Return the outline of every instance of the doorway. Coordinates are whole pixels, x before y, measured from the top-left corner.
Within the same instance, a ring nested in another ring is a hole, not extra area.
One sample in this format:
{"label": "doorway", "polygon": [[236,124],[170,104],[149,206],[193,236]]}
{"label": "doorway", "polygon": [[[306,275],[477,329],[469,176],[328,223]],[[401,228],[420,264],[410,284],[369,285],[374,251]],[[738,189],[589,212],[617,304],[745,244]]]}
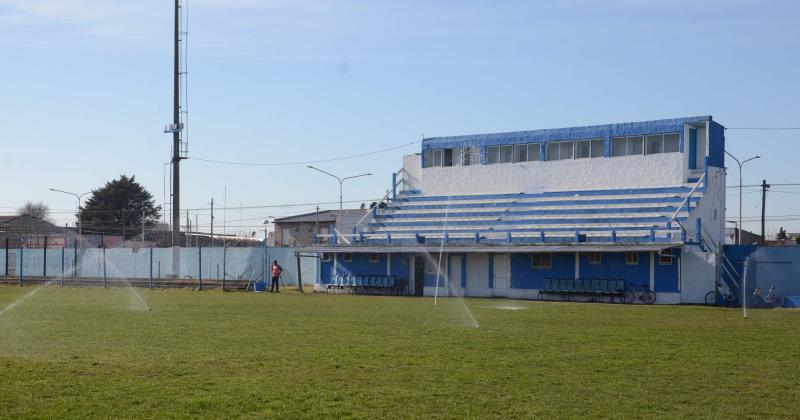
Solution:
{"label": "doorway", "polygon": [[414,260],[413,291],[415,296],[423,296],[424,288],[425,262],[424,257],[420,256],[415,256]]}

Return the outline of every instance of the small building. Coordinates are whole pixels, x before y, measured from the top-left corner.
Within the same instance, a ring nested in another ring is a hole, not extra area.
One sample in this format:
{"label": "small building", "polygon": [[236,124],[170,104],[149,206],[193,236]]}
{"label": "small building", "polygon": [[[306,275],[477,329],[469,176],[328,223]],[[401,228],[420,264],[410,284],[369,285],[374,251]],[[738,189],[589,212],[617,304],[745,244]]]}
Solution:
{"label": "small building", "polygon": [[281,247],[285,246],[298,247],[305,247],[313,245],[315,236],[325,239],[332,233],[337,225],[341,226],[340,232],[345,233],[352,232],[353,227],[364,219],[368,209],[346,209],[342,211],[342,220],[339,222],[339,210],[326,210],[275,219],[274,241],[273,246]]}
{"label": "small building", "polygon": [[63,227],[59,227],[49,222],[27,214],[20,215],[0,215],[0,248],[39,248],[48,247],[52,248],[64,246],[65,238],[69,232]]}
{"label": "small building", "polygon": [[[758,244],[762,243],[762,239],[761,235],[742,229],[741,230],[741,245],[747,245]],[[739,235],[740,229],[738,228],[726,228],[725,245],[733,245],[737,244],[737,236]]]}
{"label": "small building", "polygon": [[403,157],[403,168],[393,175],[389,197],[350,232],[331,233],[307,249],[321,256],[316,289],[327,290],[333,285],[354,284],[392,284],[410,294],[524,298],[535,298],[553,288],[593,289],[599,285],[641,292],[647,288],[657,293],[657,303],[701,303],[709,290],[713,290],[725,234],[725,195],[726,188],[724,127],[707,116],[515,132],[428,138],[423,139],[420,153]]}

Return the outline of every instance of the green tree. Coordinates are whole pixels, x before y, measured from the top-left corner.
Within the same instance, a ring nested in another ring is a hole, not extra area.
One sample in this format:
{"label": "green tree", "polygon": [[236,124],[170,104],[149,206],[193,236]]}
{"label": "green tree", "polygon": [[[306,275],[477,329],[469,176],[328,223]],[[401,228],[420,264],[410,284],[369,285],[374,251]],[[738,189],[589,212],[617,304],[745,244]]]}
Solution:
{"label": "green tree", "polygon": [[155,204],[153,197],[142,185],[135,181],[135,176],[121,175],[119,179],[114,179],[101,188],[92,191],[90,198],[86,202],[79,216],[82,227],[84,233],[101,233],[117,235],[122,235],[126,238],[130,238],[140,234],[143,221],[146,226],[153,226],[158,223],[161,208]]}

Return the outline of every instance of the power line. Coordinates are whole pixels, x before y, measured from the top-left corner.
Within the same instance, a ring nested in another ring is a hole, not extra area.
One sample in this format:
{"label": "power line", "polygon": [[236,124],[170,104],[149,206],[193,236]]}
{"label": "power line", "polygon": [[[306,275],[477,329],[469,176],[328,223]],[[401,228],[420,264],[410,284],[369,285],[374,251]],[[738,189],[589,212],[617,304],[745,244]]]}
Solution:
{"label": "power line", "polygon": [[800,130],[800,127],[726,127],[725,130],[756,130],[771,131],[794,130]]}
{"label": "power line", "polygon": [[331,162],[351,159],[368,156],[394,150],[420,143],[423,140],[417,140],[410,142],[369,152],[327,159],[309,161],[291,162],[253,162],[231,161],[226,161],[192,157],[190,159],[209,163],[233,165],[246,166],[291,166],[302,165]]}

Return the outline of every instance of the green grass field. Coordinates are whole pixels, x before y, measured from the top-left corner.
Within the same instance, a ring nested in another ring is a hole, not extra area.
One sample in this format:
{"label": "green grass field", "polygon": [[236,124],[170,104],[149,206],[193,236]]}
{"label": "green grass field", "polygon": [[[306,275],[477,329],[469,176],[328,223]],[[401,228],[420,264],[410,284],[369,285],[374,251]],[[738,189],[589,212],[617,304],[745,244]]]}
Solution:
{"label": "green grass field", "polygon": [[[59,288],[51,285],[0,314],[0,417],[216,417],[429,417],[452,418],[517,417],[663,417],[727,418],[740,417],[796,418],[800,413],[800,310],[756,310],[745,321],[738,310],[724,308],[552,303],[474,299],[464,301],[480,325],[475,329],[460,301],[446,298],[435,308],[431,298],[383,297],[288,293],[266,294],[179,290],[138,290],[153,311],[146,311],[129,289]],[[35,289],[0,286],[0,311]]]}

